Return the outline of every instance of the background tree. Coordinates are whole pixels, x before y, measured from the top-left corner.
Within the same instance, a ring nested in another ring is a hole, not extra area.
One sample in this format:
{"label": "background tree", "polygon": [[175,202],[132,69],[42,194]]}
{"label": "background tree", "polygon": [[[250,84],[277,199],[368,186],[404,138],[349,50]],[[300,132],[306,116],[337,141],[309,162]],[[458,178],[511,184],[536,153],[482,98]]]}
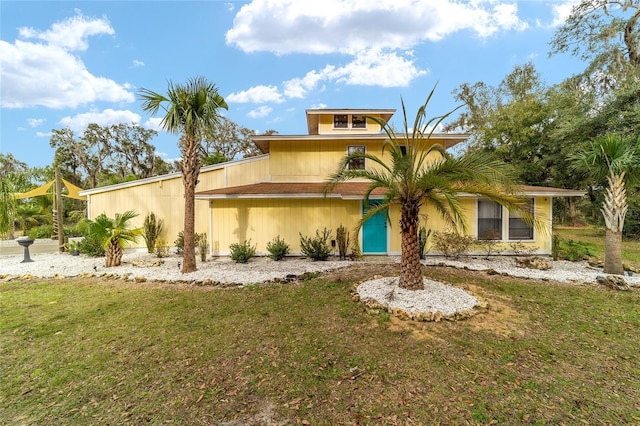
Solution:
{"label": "background tree", "polygon": [[220,117],[219,123],[217,126],[205,129],[204,134],[203,142],[200,146],[204,164],[216,164],[220,162],[226,161],[254,156],[262,154],[251,140],[251,136],[255,135],[255,131],[246,128],[224,117]]}
{"label": "background tree", "polygon": [[[384,143],[382,157],[366,153],[354,153],[345,157],[335,173],[329,177],[327,190],[341,182],[353,179],[367,179],[370,183],[364,197],[366,206],[372,190],[380,188],[386,191],[382,203],[369,211],[362,219],[360,225],[376,212],[387,211],[392,205],[400,208],[401,255],[400,287],[416,290],[424,288],[418,238],[420,210],[423,205],[432,205],[449,224],[466,229],[463,210],[459,199],[459,193],[475,194],[526,214],[522,208],[521,200],[513,194],[514,186],[513,174],[509,166],[485,152],[471,152],[457,158],[448,154],[441,145],[431,143],[432,132],[454,111],[427,120],[427,107],[434,92],[434,88],[418,111],[411,128],[408,123],[406,110],[403,102],[404,133],[399,134],[388,124],[375,117],[370,117],[382,126],[388,138]],[[356,158],[367,159],[370,165],[366,170],[349,169],[348,165]],[[383,157],[386,152],[390,157],[388,163]]]}
{"label": "background tree", "polygon": [[593,185],[602,185],[602,181],[606,181],[605,199],[602,210],[606,228],[605,245],[605,259],[604,272],[612,274],[623,274],[622,257],[622,233],[628,206],[625,183],[635,183],[640,181],[640,137],[636,140],[613,134],[601,137],[586,145],[576,154],[572,158],[575,170],[583,173],[593,180]]}
{"label": "background tree", "polygon": [[219,108],[229,109],[227,105],[214,84],[208,81],[203,77],[197,77],[190,80],[185,85],[169,82],[166,96],[144,88],[139,91],[139,95],[143,102],[141,108],[154,115],[162,108],[165,112],[160,125],[167,131],[173,133],[181,133],[180,146],[182,157],[182,175],[185,193],[184,250],[182,272],[191,272],[196,270],[195,249],[195,189],[198,182],[200,167],[200,157],[199,148],[206,130],[216,126],[219,121]]}
{"label": "background tree", "polygon": [[620,78],[637,71],[640,66],[640,3],[636,0],[582,0],[573,7],[570,15],[566,21],[556,32],[551,44],[551,55],[561,53],[569,53],[586,61],[590,64],[580,76],[582,82],[587,82],[591,86],[603,91],[619,86]]}

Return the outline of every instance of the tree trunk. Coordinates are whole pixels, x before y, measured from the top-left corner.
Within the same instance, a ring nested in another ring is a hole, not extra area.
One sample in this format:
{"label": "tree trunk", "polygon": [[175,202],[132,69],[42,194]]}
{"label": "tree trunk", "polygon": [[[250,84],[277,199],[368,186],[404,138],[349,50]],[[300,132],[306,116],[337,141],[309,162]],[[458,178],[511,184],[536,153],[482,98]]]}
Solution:
{"label": "tree trunk", "polygon": [[402,204],[401,209],[401,219],[400,223],[401,233],[401,273],[399,287],[412,290],[419,290],[424,289],[422,270],[422,266],[420,262],[418,235],[419,213],[420,204],[416,202],[407,202]]}
{"label": "tree trunk", "polygon": [[192,138],[186,138],[183,153],[182,168],[185,197],[184,222],[184,229],[183,233],[184,239],[184,248],[182,270],[183,273],[193,272],[197,270],[196,264],[195,247],[195,189],[198,182],[199,168],[196,141]]}
{"label": "tree trunk", "polygon": [[117,239],[111,239],[110,243],[107,246],[105,250],[105,267],[111,267],[120,266],[123,252],[118,243]]}
{"label": "tree trunk", "polygon": [[605,259],[604,272],[610,274],[624,274],[622,263],[622,234],[625,218],[628,208],[626,197],[625,182],[625,172],[618,175],[612,173],[607,177],[608,187],[605,193],[605,199],[602,210],[606,226],[605,247]]}
{"label": "tree trunk", "polygon": [[577,219],[577,215],[576,206],[574,201],[572,197],[566,197],[565,199],[567,203],[568,210],[569,222],[570,226],[577,226],[578,222]]}
{"label": "tree trunk", "polygon": [[605,236],[605,257],[604,272],[608,274],[614,274],[621,275],[625,273],[622,265],[622,259],[621,255],[622,249],[622,233],[607,228]]}

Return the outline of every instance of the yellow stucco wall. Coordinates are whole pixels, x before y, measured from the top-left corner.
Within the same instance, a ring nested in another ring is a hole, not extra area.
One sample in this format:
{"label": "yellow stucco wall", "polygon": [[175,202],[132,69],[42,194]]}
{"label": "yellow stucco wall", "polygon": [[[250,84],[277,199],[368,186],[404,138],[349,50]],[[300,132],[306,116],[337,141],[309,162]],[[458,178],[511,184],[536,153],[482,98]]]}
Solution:
{"label": "yellow stucco wall", "polygon": [[329,199],[265,199],[243,200],[213,200],[212,209],[212,228],[210,244],[214,254],[229,254],[229,244],[238,243],[251,239],[251,244],[256,246],[259,253],[267,253],[266,246],[268,242],[279,236],[289,244],[292,253],[300,253],[299,233],[308,236],[315,236],[316,230],[325,228],[332,229],[332,238],[335,239],[335,231],[340,224],[349,229],[354,229],[360,217],[361,202],[357,200],[349,201],[327,198]]}

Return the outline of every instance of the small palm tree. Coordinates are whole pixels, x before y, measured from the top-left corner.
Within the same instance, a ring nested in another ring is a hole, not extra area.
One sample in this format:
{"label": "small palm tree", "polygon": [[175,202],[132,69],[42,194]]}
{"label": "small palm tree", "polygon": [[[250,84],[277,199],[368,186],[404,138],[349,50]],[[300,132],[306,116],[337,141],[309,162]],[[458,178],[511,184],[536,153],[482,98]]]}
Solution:
{"label": "small palm tree", "polygon": [[[382,157],[360,152],[348,155],[343,159],[336,172],[328,178],[327,191],[341,182],[353,179],[364,179],[371,181],[363,200],[367,206],[369,196],[373,190],[380,188],[385,191],[383,202],[376,207],[369,209],[360,222],[360,226],[371,216],[380,211],[388,211],[391,206],[400,206],[401,256],[400,287],[415,290],[424,289],[418,238],[418,231],[421,206],[431,204],[450,225],[467,229],[459,197],[460,193],[474,194],[499,203],[530,218],[523,208],[523,200],[514,195],[514,175],[508,166],[485,153],[472,153],[456,158],[445,152],[445,148],[430,141],[434,130],[454,111],[427,120],[425,112],[436,87],[433,88],[423,106],[419,108],[412,129],[408,125],[406,109],[402,101],[404,134],[397,134],[389,124],[375,117],[369,117],[381,125],[388,137],[382,147],[382,156],[388,152],[391,161],[386,163]],[[348,167],[352,159],[367,159],[373,166],[363,170],[353,170]]]}
{"label": "small palm tree", "polygon": [[200,170],[200,157],[198,149],[203,138],[205,130],[216,125],[218,121],[220,108],[228,109],[227,105],[214,84],[201,77],[196,77],[184,85],[169,82],[167,96],[142,88],[139,93],[143,102],[142,109],[154,115],[162,108],[165,112],[160,125],[167,131],[175,134],[182,133],[179,144],[182,156],[182,174],[185,193],[184,248],[182,272],[192,272],[196,270],[195,244],[195,191]]}
{"label": "small palm tree", "polygon": [[93,220],[88,220],[88,232],[93,235],[100,241],[102,241],[102,245],[105,250],[106,262],[105,260],[106,267],[120,266],[124,248],[127,243],[136,241],[141,232],[140,228],[131,229],[129,221],[138,215],[134,211],[130,210],[122,214],[116,214],[115,219],[109,218],[104,214],[99,215]]}
{"label": "small palm tree", "polygon": [[606,180],[605,200],[602,209],[606,229],[605,240],[605,257],[604,272],[611,274],[623,274],[622,255],[622,233],[628,205],[626,194],[625,183],[631,184],[640,180],[640,138],[635,142],[630,138],[615,134],[610,134],[598,138],[589,143],[581,150],[572,157],[573,166],[577,171],[585,174],[597,184]]}

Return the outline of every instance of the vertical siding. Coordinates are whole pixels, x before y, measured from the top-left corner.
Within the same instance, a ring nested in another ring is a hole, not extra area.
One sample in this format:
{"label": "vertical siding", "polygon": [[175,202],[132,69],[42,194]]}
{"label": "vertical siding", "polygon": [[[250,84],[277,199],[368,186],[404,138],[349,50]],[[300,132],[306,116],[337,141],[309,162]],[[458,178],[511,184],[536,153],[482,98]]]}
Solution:
{"label": "vertical siding", "polygon": [[332,230],[332,238],[335,239],[335,229],[341,225],[353,230],[360,217],[360,201],[347,201],[336,199],[257,199],[255,200],[214,200],[211,212],[214,226],[211,241],[214,254],[228,254],[230,244],[251,239],[251,243],[256,245],[259,253],[267,253],[266,246],[268,242],[279,236],[288,243],[293,253],[300,253],[299,233],[308,236],[313,236],[317,230],[321,230],[325,227]]}

